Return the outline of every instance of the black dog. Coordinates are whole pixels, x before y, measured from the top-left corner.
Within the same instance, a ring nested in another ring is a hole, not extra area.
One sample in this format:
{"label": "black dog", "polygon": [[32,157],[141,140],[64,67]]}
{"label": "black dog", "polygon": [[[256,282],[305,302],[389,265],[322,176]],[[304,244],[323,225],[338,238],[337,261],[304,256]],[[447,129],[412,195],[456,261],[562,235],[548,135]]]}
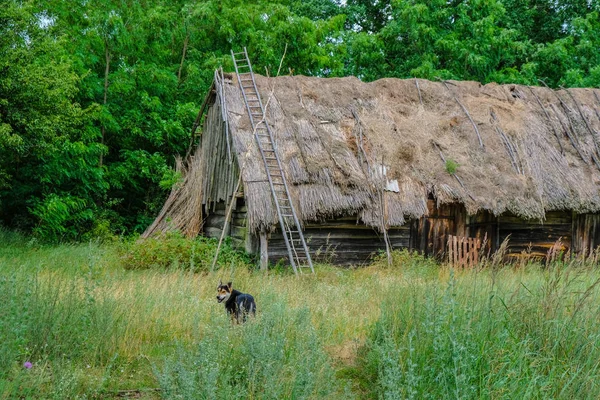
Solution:
{"label": "black dog", "polygon": [[231,317],[234,323],[241,323],[246,321],[248,315],[255,316],[256,310],[256,304],[253,296],[232,289],[232,282],[229,282],[225,285],[220,282],[217,288],[217,299],[219,303],[225,302],[225,308],[227,312]]}

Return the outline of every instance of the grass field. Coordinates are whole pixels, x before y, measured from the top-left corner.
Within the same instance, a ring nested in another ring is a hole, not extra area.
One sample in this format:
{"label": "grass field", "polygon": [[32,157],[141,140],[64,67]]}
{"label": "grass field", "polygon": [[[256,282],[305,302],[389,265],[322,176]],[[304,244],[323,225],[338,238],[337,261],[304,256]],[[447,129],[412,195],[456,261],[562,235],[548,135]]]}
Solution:
{"label": "grass field", "polygon": [[[0,232],[0,398],[69,398],[266,399],[343,398],[390,399],[491,398],[522,399],[531,398],[600,399],[599,270],[593,265],[555,263],[545,268],[535,265],[457,271],[403,251],[395,253],[392,267],[381,261],[360,269],[339,269],[323,265],[317,266],[315,275],[295,277],[284,270],[263,274],[244,265],[244,258],[226,249],[220,272],[202,272],[210,263],[210,242],[201,255],[188,263],[178,259],[167,267],[143,268],[143,259],[131,270],[130,244],[44,246],[14,234]],[[242,326],[231,326],[214,296],[218,279],[233,280],[235,288],[254,294],[260,310],[256,319]],[[164,260],[177,255],[162,254]]]}

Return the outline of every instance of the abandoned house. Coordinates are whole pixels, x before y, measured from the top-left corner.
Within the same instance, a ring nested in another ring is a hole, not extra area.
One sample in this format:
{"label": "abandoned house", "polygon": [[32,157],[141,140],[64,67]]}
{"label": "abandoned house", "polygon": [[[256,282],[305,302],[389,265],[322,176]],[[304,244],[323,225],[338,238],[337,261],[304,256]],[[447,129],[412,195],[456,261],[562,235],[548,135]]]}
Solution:
{"label": "abandoned house", "polygon": [[[217,72],[197,121],[203,121],[189,156],[182,163],[183,182],[175,187],[157,219],[146,231],[145,237],[176,228],[189,236],[219,237],[224,229],[235,245],[251,253],[261,254],[262,264],[288,259],[289,249],[282,231],[282,219],[294,217],[312,258],[338,264],[361,264],[387,249],[413,249],[428,255],[442,257],[447,253],[449,236],[485,239],[486,250],[493,252],[508,239],[508,257],[543,257],[559,239],[564,252],[589,253],[600,243],[600,90],[586,89],[553,90],[548,88],[470,82],[387,79],[366,83],[354,78],[319,78],[300,76],[264,77],[240,71],[232,74]],[[277,184],[287,189],[288,197],[275,200]],[[263,136],[271,147],[257,145]]]}

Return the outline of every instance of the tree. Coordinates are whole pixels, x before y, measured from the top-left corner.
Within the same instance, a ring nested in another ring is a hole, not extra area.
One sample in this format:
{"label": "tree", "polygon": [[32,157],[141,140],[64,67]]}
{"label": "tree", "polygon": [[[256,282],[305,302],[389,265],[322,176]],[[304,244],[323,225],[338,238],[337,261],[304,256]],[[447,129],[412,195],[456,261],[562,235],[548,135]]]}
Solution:
{"label": "tree", "polygon": [[103,149],[96,143],[99,131],[92,125],[98,114],[97,107],[81,107],[75,100],[80,82],[63,47],[63,38],[50,35],[48,27],[54,22],[47,14],[39,13],[32,1],[9,1],[0,12],[0,52],[4,55],[0,60],[0,218],[6,224],[29,230],[35,229],[53,238],[70,236],[82,226],[92,223],[96,200],[106,189],[97,161]]}

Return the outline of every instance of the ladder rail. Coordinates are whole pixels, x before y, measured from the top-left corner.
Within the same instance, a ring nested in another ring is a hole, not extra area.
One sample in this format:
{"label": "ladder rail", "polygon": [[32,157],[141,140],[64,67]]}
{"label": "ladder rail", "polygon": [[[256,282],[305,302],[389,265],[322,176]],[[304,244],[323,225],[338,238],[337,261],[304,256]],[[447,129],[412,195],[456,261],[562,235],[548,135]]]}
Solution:
{"label": "ladder rail", "polygon": [[[306,242],[301,228],[302,226],[298,220],[297,215],[294,204],[289,193],[289,188],[284,174],[281,168],[281,164],[277,153],[275,150],[275,156],[277,159],[277,163],[282,173],[281,175],[286,194],[288,198],[289,206],[291,208],[294,221],[298,229],[298,234],[300,237],[303,248],[307,256],[307,260],[311,270],[314,272],[312,262]],[[270,128],[268,124],[266,124],[269,135],[272,141],[272,133]]]}
{"label": "ladder rail", "polygon": [[[296,226],[299,239],[306,256],[306,260],[310,269],[314,274],[314,269],[310,255],[294,205],[290,195],[289,187],[282,168],[281,163],[275,144],[273,133],[267,121],[262,100],[259,94],[251,64],[245,47],[243,53],[231,53],[237,77],[254,133],[255,138],[264,163],[271,191],[276,208],[280,225],[293,270],[297,274],[297,268],[301,268],[300,257],[293,242],[292,229],[286,217],[283,216],[280,203],[277,194],[271,171],[275,166],[268,163],[263,145],[270,145],[273,150],[266,150],[273,153],[277,168],[280,174],[277,178],[281,178],[283,189],[284,200],[288,202],[290,206],[284,206],[290,209],[293,222]],[[242,79],[239,72],[238,61],[235,57],[235,55],[243,54],[247,66],[250,71],[243,74],[250,74],[250,79],[243,82],[251,82],[251,86],[244,87]],[[249,104],[246,89],[253,89],[253,94],[257,100],[251,100],[254,102],[258,101],[259,105],[260,113],[261,120],[257,123],[254,118],[258,113],[252,112],[252,108]],[[264,125],[267,135],[259,135],[258,131],[260,124]],[[268,137],[269,143],[262,143],[259,137]]]}
{"label": "ladder rail", "polygon": [[[281,166],[281,162],[275,147],[275,141],[270,127],[267,122],[262,101],[257,88],[252,67],[247,52],[247,48],[244,46],[244,54],[250,73],[252,84],[255,92],[257,96],[264,122],[274,153],[279,171],[281,171],[282,181],[285,189],[285,193],[291,208],[295,225],[296,224],[303,248],[307,257],[308,263],[312,272],[314,271],[308,248],[302,231],[300,221],[298,220],[296,211],[290,193],[286,178]],[[277,205],[278,214],[281,214],[279,205]],[[238,79],[240,83],[240,87],[242,87],[241,81],[238,73]],[[295,249],[292,242],[291,244],[295,253]],[[256,138],[259,143],[259,147],[261,146],[260,141]],[[268,170],[268,168],[266,161],[265,165]],[[273,192],[274,198],[277,195]],[[275,200],[277,204],[279,202]]]}
{"label": "ladder rail", "polygon": [[[295,261],[292,256],[292,251],[286,237],[285,226],[284,221],[279,210],[279,206],[274,186],[271,175],[266,166],[267,177],[274,200],[280,225],[284,236],[284,241],[290,257],[290,262],[292,266],[294,273],[298,275],[298,273]],[[238,68],[237,62],[234,55],[233,50],[231,50],[232,57],[239,84],[244,100],[254,133],[255,139],[257,139],[257,128],[250,108]],[[267,163],[263,149],[259,141],[257,140],[258,147],[265,167]],[[245,47],[244,49],[244,54],[246,54],[246,61],[248,61]],[[262,102],[258,102],[261,104],[261,112],[262,110]],[[262,112],[263,119],[264,121],[264,112]],[[257,96],[260,100],[260,96]]]}

